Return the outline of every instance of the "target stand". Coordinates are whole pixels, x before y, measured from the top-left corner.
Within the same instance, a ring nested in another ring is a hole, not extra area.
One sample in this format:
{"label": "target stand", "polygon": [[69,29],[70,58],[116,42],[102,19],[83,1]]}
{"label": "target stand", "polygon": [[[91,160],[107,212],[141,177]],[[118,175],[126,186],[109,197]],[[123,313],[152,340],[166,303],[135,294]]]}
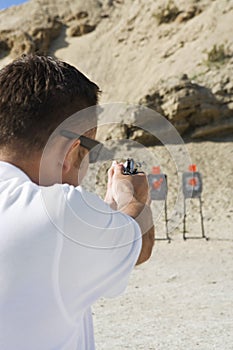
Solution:
{"label": "target stand", "polygon": [[155,238],[155,240],[167,240],[169,244],[171,241],[168,230],[168,226],[167,205],[167,194],[168,190],[167,181],[167,175],[160,172],[160,167],[155,165],[152,169],[152,173],[148,175],[148,180],[150,188],[150,190],[151,200],[155,200],[159,201],[163,200],[164,202],[164,209],[165,227],[165,231],[166,237],[164,238]]}
{"label": "target stand", "polygon": [[[183,193],[184,203],[183,207],[184,211],[183,220],[183,238],[184,240],[191,239],[203,239],[209,240],[209,238],[205,236],[204,224],[204,220],[202,208],[202,201],[201,197],[203,185],[202,187],[202,178],[201,174],[197,170],[197,168],[195,164],[193,164],[189,166],[189,171],[184,173],[183,172],[182,181]],[[202,234],[199,238],[199,236],[193,237],[187,237],[186,233],[187,233],[186,227],[187,215],[186,200],[188,199],[198,199],[199,201],[199,209],[201,225],[201,230]]]}

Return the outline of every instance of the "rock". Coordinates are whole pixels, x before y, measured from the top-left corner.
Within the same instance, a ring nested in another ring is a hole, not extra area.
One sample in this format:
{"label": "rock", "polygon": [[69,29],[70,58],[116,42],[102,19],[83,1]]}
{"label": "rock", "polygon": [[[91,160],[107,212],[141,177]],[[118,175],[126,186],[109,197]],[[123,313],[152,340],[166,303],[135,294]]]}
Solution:
{"label": "rock", "polygon": [[[102,2],[94,0],[78,1],[71,2],[67,0],[54,0],[48,1],[44,0],[33,0],[19,6],[12,7],[0,12],[0,59],[10,53],[11,57],[15,57],[25,53],[31,53],[36,52],[42,54],[47,54],[52,41],[59,36],[63,27],[67,26],[71,28],[70,32],[72,36],[82,35],[90,32],[94,30],[100,21],[103,10],[103,6]],[[91,23],[88,22],[90,17]]]}
{"label": "rock", "polygon": [[23,53],[30,53],[35,52],[35,44],[31,36],[27,33],[23,31],[17,30],[19,31],[11,32],[4,31],[0,33],[0,52],[1,56],[4,56],[10,53],[12,57],[16,57],[22,54]]}
{"label": "rock", "polygon": [[65,17],[65,22],[67,23],[71,22],[75,20],[78,20],[83,19],[88,17],[88,12],[86,11],[81,11],[75,14],[73,14],[69,16],[68,15],[66,19]]}
{"label": "rock", "polygon": [[122,122],[121,120],[119,124],[110,124],[100,125],[102,126],[98,127],[97,134],[97,139],[103,142],[103,141],[112,140],[117,140],[126,139],[128,138],[127,134],[128,130],[127,125]]}
{"label": "rock", "polygon": [[113,103],[108,105],[103,105],[104,111],[100,114],[99,119],[100,120],[99,125],[97,132],[97,139],[103,142],[110,140],[125,140],[129,139],[137,142],[147,146],[158,144],[159,140],[150,132],[151,120],[153,120],[158,113],[150,109],[146,108],[142,106]]}
{"label": "rock", "polygon": [[209,125],[204,126],[206,127],[197,128],[191,135],[192,138],[203,138],[212,137],[221,136],[233,133],[233,118],[230,119],[225,121],[221,124]]}
{"label": "rock", "polygon": [[12,35],[11,36],[9,40],[10,53],[13,58],[16,57],[17,57],[24,53],[26,54],[30,53],[34,53],[35,51],[36,46],[34,41],[31,36],[27,33],[23,32],[17,32]]}
{"label": "rock", "polygon": [[61,31],[63,25],[59,17],[56,16],[52,18],[50,17],[47,18],[47,22],[45,26],[32,28],[31,32],[30,30],[29,32],[33,41],[34,42],[36,51],[45,54],[47,54],[49,48],[52,41],[53,40],[58,37]]}
{"label": "rock", "polygon": [[89,33],[95,30],[96,26],[95,25],[85,24],[76,24],[68,28],[67,33],[68,36],[72,37],[81,36],[85,34]]}
{"label": "rock", "polygon": [[[108,115],[115,115],[117,124],[111,126],[107,125],[101,135],[101,140],[116,139],[131,139],[141,143],[146,146],[150,146],[158,144],[159,140],[162,142],[170,142],[172,133],[173,133],[171,123],[176,129],[180,135],[196,138],[214,136],[221,134],[232,133],[232,127],[231,117],[233,117],[233,101],[232,97],[228,100],[230,94],[227,95],[227,103],[222,103],[209,88],[191,81],[184,73],[182,76],[170,79],[158,84],[159,88],[151,91],[139,100],[139,106],[133,106],[117,111],[118,105],[108,112],[106,110],[106,124],[108,124]],[[226,95],[228,91],[232,91],[232,86],[228,80],[225,81],[229,90],[224,90]],[[167,119],[171,124],[166,122]]]}
{"label": "rock", "polygon": [[[208,125],[211,127],[213,123],[214,132],[221,132],[221,127],[218,128],[215,123],[221,124],[224,120],[232,115],[232,110],[228,107],[220,102],[209,88],[190,81],[187,76],[182,76],[176,80],[174,79],[163,84],[159,84],[159,88],[147,95],[138,102],[141,104],[146,104],[146,106],[162,113],[177,129],[181,135],[195,135],[194,130],[202,126],[204,127]],[[203,129],[203,134],[208,132]],[[223,128],[225,131],[225,126]],[[231,89],[230,84],[229,87]]]}
{"label": "rock", "polygon": [[154,12],[154,16],[157,20],[159,25],[163,24],[164,23],[169,23],[174,21],[180,12],[179,8],[178,8],[173,0],[168,1],[170,2],[163,3],[163,5],[162,6],[158,6],[155,13]]}
{"label": "rock", "polygon": [[177,121],[175,124],[175,126],[177,130],[180,134],[181,135],[185,134],[185,133],[189,128],[189,123],[185,121]]}
{"label": "rock", "polygon": [[128,138],[129,138],[134,141],[142,144],[145,146],[151,146],[155,145],[159,143],[159,141],[155,136],[148,132],[143,129],[128,126]]}
{"label": "rock", "polygon": [[40,26],[32,26],[28,31],[20,30],[20,29],[9,31],[11,30],[2,30],[0,33],[0,54],[2,55],[10,53],[13,58],[19,56],[24,53],[32,53],[36,52],[42,54],[47,54],[51,41],[59,35],[62,28],[62,24],[57,16],[53,17],[47,16],[43,21]]}
{"label": "rock", "polygon": [[163,95],[162,97],[157,89],[156,91],[148,94],[141,98],[139,102],[140,105],[143,105],[151,109],[156,111],[161,114],[164,115],[164,111],[162,107],[162,105]]}
{"label": "rock", "polygon": [[9,48],[6,40],[1,38],[0,36],[0,52],[7,51],[9,50]]}
{"label": "rock", "polygon": [[11,49],[11,45],[9,40],[10,32],[10,31],[5,30],[1,32],[0,33],[0,56],[1,58],[9,54]]}
{"label": "rock", "polygon": [[176,23],[180,23],[185,22],[189,20],[202,12],[202,10],[198,7],[193,5],[193,6],[188,7],[187,10],[185,10],[178,14],[175,20]]}

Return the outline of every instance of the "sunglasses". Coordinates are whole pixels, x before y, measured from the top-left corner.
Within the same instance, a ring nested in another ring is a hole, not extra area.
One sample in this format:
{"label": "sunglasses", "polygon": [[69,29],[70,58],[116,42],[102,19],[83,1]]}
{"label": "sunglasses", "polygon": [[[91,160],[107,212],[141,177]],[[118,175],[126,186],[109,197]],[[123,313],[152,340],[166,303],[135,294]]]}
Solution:
{"label": "sunglasses", "polygon": [[60,133],[60,135],[66,138],[71,139],[78,139],[80,140],[80,144],[89,151],[89,162],[91,163],[95,163],[97,160],[99,156],[100,152],[103,148],[103,144],[100,142],[82,135],[66,130],[61,130]]}

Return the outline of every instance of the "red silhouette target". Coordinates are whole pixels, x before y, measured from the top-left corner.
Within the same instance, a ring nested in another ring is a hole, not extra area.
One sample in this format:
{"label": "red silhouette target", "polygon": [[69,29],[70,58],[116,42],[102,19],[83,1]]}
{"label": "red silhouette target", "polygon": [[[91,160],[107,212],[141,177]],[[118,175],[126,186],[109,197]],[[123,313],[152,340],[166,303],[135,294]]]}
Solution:
{"label": "red silhouette target", "polygon": [[162,173],[159,166],[154,166],[152,169],[152,173],[148,175],[148,180],[150,188],[150,192],[151,200],[163,200],[164,202],[165,219],[166,231],[166,238],[164,238],[170,242],[171,240],[168,233],[168,228],[167,207],[167,194],[168,190],[167,181],[167,175]]}
{"label": "red silhouette target", "polygon": [[187,172],[183,173],[182,181],[183,183],[183,193],[185,198],[193,198],[200,197],[202,192],[202,179],[201,175],[197,170],[195,163],[194,165],[189,166],[189,172]]}
{"label": "red silhouette target", "polygon": [[[201,196],[203,187],[201,174],[197,170],[197,168],[195,164],[191,164],[187,172],[183,173],[182,179],[182,183],[184,200],[184,206],[183,227],[183,239],[185,240],[188,238],[204,238],[207,240],[209,239],[205,236],[204,225],[204,221],[202,209],[202,203]],[[186,207],[186,199],[188,199],[189,198],[198,198],[199,200],[200,212],[201,223],[202,235],[201,237],[187,237],[186,234],[187,233],[186,226],[186,220],[187,216]]]}
{"label": "red silhouette target", "polygon": [[153,167],[152,170],[152,174],[149,174],[148,176],[148,180],[150,187],[150,191],[151,199],[154,200],[166,200],[168,190],[167,185],[167,177],[166,175],[161,173],[160,171],[160,167]]}

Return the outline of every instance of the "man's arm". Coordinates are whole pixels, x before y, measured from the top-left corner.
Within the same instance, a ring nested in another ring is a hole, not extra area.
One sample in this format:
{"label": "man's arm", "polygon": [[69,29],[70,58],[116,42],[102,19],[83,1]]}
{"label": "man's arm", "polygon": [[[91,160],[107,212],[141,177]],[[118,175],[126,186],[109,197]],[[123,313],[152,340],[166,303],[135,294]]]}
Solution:
{"label": "man's arm", "polygon": [[142,248],[138,259],[136,265],[138,265],[146,261],[150,258],[152,251],[154,243],[155,234],[154,233],[154,228],[151,209],[148,205],[144,204],[141,203],[135,200],[132,201],[132,202],[127,205],[127,207],[123,208],[121,211],[126,214],[132,217],[139,224],[142,234]]}
{"label": "man's arm", "polygon": [[112,208],[120,211],[130,216],[139,224],[142,234],[142,248],[138,259],[136,265],[143,263],[150,258],[154,243],[154,228],[151,209],[149,205],[150,201],[149,196],[149,188],[147,178],[145,174],[123,175],[122,172],[122,164],[115,164],[109,169],[108,176],[108,187],[105,201],[109,203]]}

